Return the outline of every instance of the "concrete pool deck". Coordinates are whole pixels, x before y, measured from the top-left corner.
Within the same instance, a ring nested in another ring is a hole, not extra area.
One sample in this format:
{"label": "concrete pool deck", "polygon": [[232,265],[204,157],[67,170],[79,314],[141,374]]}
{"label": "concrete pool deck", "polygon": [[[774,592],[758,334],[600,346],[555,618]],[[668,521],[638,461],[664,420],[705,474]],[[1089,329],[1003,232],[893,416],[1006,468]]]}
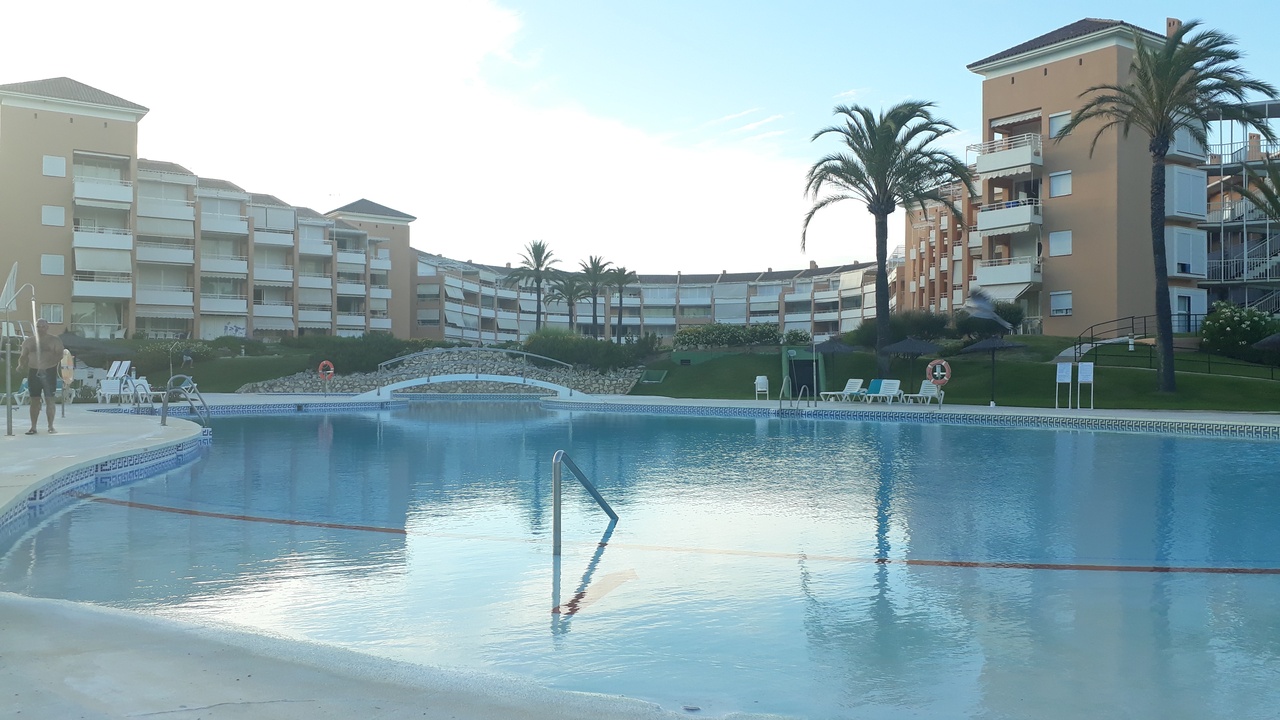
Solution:
{"label": "concrete pool deck", "polygon": [[[267,637],[225,628],[212,628],[77,603],[0,593],[0,628],[6,647],[0,655],[0,691],[13,711],[27,717],[113,718],[157,715],[178,718],[346,718],[354,716],[470,720],[493,718],[669,718],[694,716],[624,699],[554,691],[504,677],[483,677],[398,663],[326,646]],[[72,406],[56,421],[57,435],[46,435],[42,416],[38,436],[23,436],[29,425],[26,407],[14,409],[14,437],[0,436],[0,508],[11,508],[57,476],[112,459],[201,438],[199,425],[176,418],[161,426],[157,417],[96,413],[94,405]],[[819,403],[810,411],[853,410],[895,418],[897,413],[929,413],[944,423],[951,416],[1024,417],[1028,419],[1088,418],[1124,422],[1178,422],[1280,429],[1280,414],[1120,410],[1062,410],[1004,407]],[[634,396],[590,397],[590,409],[642,410],[654,406],[731,414],[779,409],[778,401],[677,400]],[[213,407],[250,406],[351,406],[353,410],[369,407],[337,396],[209,394],[205,398]]]}

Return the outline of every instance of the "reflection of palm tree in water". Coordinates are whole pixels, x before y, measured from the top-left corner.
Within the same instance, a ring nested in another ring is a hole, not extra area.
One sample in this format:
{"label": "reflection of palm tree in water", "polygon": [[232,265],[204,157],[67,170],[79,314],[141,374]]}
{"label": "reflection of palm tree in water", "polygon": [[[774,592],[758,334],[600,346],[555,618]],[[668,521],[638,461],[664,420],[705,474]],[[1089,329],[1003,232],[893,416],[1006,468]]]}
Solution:
{"label": "reflection of palm tree in water", "polygon": [[[878,446],[878,462],[868,465],[866,471],[877,474],[874,497],[874,569],[863,564],[826,566],[821,570],[827,577],[816,576],[805,556],[800,557],[800,587],[805,603],[805,628],[817,665],[833,676],[815,679],[815,684],[841,689],[843,702],[854,705],[883,703],[917,707],[930,703],[925,695],[949,669],[968,643],[962,627],[959,633],[949,610],[935,602],[938,592],[907,585],[909,573],[936,573],[935,569],[923,570],[891,563],[895,486],[895,435],[912,430],[883,425],[879,437],[866,436],[864,440]],[[852,577],[841,577],[835,573],[850,569]]]}

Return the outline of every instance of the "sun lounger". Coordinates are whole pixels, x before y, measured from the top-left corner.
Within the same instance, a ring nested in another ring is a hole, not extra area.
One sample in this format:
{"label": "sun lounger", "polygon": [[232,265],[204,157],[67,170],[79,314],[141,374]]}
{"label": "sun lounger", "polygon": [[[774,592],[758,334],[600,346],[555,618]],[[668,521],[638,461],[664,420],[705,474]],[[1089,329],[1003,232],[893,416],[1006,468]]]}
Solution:
{"label": "sun lounger", "polygon": [[841,401],[850,402],[856,400],[863,393],[862,389],[863,379],[849,379],[842,391],[829,391],[820,393],[821,400],[829,401]]}
{"label": "sun lounger", "polygon": [[920,392],[913,394],[906,394],[902,395],[902,401],[907,402],[930,403],[936,400],[940,406],[943,403],[944,391],[937,385],[930,381],[926,380],[921,382]]}
{"label": "sun lounger", "polygon": [[895,399],[901,400],[903,394],[900,389],[900,380],[895,380],[886,379],[884,380],[879,380],[879,386],[875,386],[876,380],[872,380],[872,386],[865,397],[867,402],[873,402],[882,400],[889,404]]}

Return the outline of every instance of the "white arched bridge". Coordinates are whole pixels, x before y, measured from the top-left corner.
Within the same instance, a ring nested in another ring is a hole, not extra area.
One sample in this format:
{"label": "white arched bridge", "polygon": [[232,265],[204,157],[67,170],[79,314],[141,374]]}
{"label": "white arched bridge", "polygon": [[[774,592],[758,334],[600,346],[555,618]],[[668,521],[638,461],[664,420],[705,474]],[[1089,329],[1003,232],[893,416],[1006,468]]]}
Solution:
{"label": "white arched bridge", "polygon": [[[536,387],[552,391],[562,398],[585,394],[564,385],[537,377],[531,377],[530,373],[551,374],[534,365],[530,361],[572,370],[572,365],[550,358],[521,351],[492,348],[445,348],[424,351],[391,359],[379,365],[378,374],[388,376],[388,380],[397,375],[401,377],[420,369],[423,374],[393,381],[356,396],[356,400],[375,400],[389,398],[394,391],[425,385],[459,382],[494,382]],[[438,360],[446,360],[454,353],[492,353],[495,359],[491,367],[498,372],[435,372]],[[522,360],[518,364],[512,361],[510,356],[518,356]],[[401,369],[393,371],[399,365]]]}

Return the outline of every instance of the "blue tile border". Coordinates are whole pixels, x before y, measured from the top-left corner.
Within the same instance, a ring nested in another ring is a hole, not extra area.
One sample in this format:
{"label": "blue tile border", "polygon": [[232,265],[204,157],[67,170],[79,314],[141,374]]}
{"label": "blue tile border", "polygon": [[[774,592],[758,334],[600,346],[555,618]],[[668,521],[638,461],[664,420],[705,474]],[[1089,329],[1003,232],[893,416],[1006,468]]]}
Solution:
{"label": "blue tile border", "polygon": [[1029,415],[1013,413],[993,414],[958,411],[913,411],[800,408],[773,408],[614,403],[557,400],[543,404],[546,408],[576,411],[717,417],[787,418],[842,420],[846,421],[965,425],[995,427],[1153,433],[1187,436],[1266,440],[1280,440],[1280,425],[1220,422]]}
{"label": "blue tile border", "polygon": [[[253,404],[230,404],[210,405],[208,409],[211,416],[271,415],[316,412],[328,413],[350,411],[384,410],[407,405],[407,401],[397,397],[390,400],[354,403],[326,402],[316,402],[310,401],[287,403]],[[113,406],[104,408],[94,408],[89,411],[110,414],[123,414],[159,416],[161,409],[156,407]],[[178,405],[169,407],[169,415],[186,418],[196,416],[189,405]]]}
{"label": "blue tile border", "polygon": [[77,493],[90,493],[153,476],[191,462],[204,453],[213,438],[209,428],[203,428],[199,436],[137,451],[58,472],[32,489],[24,500],[13,504],[0,518],[0,543],[31,528],[42,518],[74,500]]}

